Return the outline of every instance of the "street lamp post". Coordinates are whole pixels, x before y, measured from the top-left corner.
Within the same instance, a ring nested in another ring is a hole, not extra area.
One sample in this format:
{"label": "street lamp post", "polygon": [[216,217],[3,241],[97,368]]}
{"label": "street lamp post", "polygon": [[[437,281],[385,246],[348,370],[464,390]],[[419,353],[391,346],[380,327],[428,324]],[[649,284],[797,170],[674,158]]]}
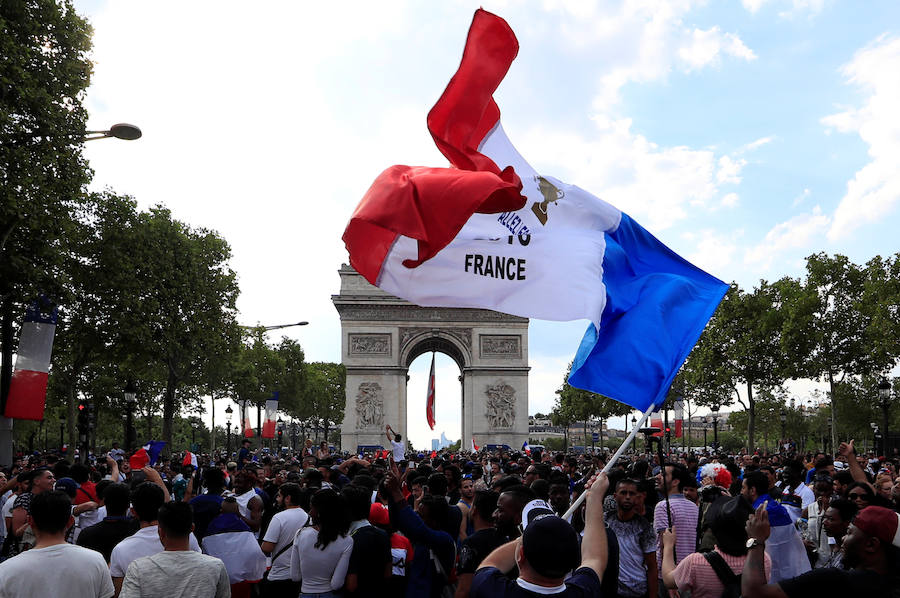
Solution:
{"label": "street lamp post", "polygon": [[591,430],[591,434],[592,446],[591,454],[595,454],[595,440],[594,442],[596,426],[594,422],[592,421],[590,425]]}
{"label": "street lamp post", "polygon": [[781,431],[781,435],[782,443],[784,443],[786,436],[786,431],[787,413],[785,409],[782,409],[780,413]]}
{"label": "street lamp post", "polygon": [[225,411],[226,417],[226,460],[229,460],[231,455],[231,430],[233,410],[231,406],[232,405],[228,405]]}
{"label": "street lamp post", "polygon": [[282,453],[283,441],[283,436],[285,427],[285,423],[283,419],[279,416],[276,422],[277,437],[278,439],[277,453],[280,454]]}
{"label": "street lamp post", "polygon": [[127,453],[130,453],[132,449],[132,440],[134,436],[133,421],[133,414],[136,404],[136,388],[132,380],[129,379],[124,387],[123,392],[126,410],[125,439],[124,446]]}
{"label": "street lamp post", "polygon": [[707,438],[709,418],[706,416],[704,416],[703,421],[703,427],[704,441],[703,439],[704,447],[704,451],[706,451],[708,446],[707,442]]}
{"label": "street lamp post", "polygon": [[714,447],[717,451],[719,447],[718,436],[718,420],[719,416],[718,414],[720,406],[716,405],[711,408],[713,414],[714,438]]}
{"label": "street lamp post", "polygon": [[299,424],[294,420],[291,425],[291,444],[292,452],[296,453],[297,447],[297,440],[299,429]]}
{"label": "street lamp post", "polygon": [[882,377],[878,385],[878,393],[879,401],[882,411],[882,428],[881,432],[882,438],[882,447],[881,454],[888,458],[888,448],[889,443],[888,436],[888,426],[889,404],[891,397],[891,383],[886,377]]}

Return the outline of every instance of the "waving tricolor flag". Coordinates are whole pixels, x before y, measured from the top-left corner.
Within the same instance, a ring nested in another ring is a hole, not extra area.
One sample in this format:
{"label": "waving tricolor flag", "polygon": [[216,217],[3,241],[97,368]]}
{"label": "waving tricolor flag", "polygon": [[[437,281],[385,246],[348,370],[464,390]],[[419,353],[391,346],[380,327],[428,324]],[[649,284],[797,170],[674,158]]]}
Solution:
{"label": "waving tricolor flag", "polygon": [[471,439],[471,452],[476,452],[480,450],[480,447],[475,443],[474,436]]}
{"label": "waving tricolor flag", "polygon": [[279,396],[279,392],[276,390],[273,394],[273,398],[266,401],[265,408],[265,419],[262,428],[262,438],[275,438],[278,404]]}
{"label": "waving tricolor flag", "polygon": [[250,419],[250,409],[249,411],[248,401],[243,401],[241,411],[241,415],[243,434],[244,438],[253,438],[255,435]]}
{"label": "waving tricolor flag", "polygon": [[519,316],[559,321],[585,319],[591,322],[576,353],[569,383],[596,392],[643,410],[662,401],[672,381],[726,291],[728,286],[679,257],[623,212],[582,189],[535,170],[514,148],[500,123],[500,111],[492,97],[519,50],[515,35],[504,20],[480,9],[475,13],[459,69],[428,116],[428,127],[438,147],[455,168],[445,169],[393,166],[380,175],[358,205],[343,236],[353,266],[370,282],[394,295],[423,306],[486,308]]}
{"label": "waving tricolor flag", "polygon": [[435,424],[435,356],[433,352],[426,401],[426,415],[427,423],[433,431]]}
{"label": "waving tricolor flag", "polygon": [[191,466],[195,469],[199,467],[197,456],[193,453],[189,451],[185,451],[185,456],[182,463],[183,466]]}
{"label": "waving tricolor flag", "polygon": [[9,418],[35,420],[43,420],[51,356],[57,319],[57,311],[54,307],[49,315],[42,315],[39,301],[35,301],[27,311],[25,319],[21,329],[15,364],[3,415]]}

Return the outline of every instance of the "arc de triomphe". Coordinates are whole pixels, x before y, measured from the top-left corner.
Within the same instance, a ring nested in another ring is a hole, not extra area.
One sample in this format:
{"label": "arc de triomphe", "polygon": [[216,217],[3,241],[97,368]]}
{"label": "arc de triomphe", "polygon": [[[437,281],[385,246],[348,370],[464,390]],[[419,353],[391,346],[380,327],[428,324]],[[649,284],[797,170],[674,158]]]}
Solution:
{"label": "arc de triomphe", "polygon": [[[346,263],[340,268],[341,292],[331,298],[341,318],[342,362],[346,368],[346,401],[341,440],[343,450],[353,451],[358,445],[385,445],[384,428],[386,423],[407,438],[407,374],[410,364],[421,354],[432,351],[442,352],[455,360],[461,371],[462,447],[468,448],[473,437],[477,445],[505,444],[517,449],[528,437],[528,319],[486,310],[462,308],[429,308],[417,306],[374,287]],[[425,419],[425,397],[416,397],[415,405]],[[436,401],[459,400],[438,395]]]}

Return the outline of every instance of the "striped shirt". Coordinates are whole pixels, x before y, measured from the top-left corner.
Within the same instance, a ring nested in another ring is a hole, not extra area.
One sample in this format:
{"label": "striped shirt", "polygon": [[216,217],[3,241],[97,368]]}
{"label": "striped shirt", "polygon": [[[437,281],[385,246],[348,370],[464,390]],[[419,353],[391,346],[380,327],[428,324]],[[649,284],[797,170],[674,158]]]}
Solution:
{"label": "striped shirt", "polygon": [[[675,549],[676,565],[696,550],[696,538],[699,509],[697,505],[687,499],[681,494],[671,494],[669,498],[669,509],[671,513],[671,522],[676,531],[676,545]],[[654,511],[654,528],[657,533],[657,561],[661,578],[662,554],[662,531],[669,527],[669,522],[666,501],[661,499],[656,505]]]}
{"label": "striped shirt", "polygon": [[[717,575],[702,553],[694,553],[687,556],[679,563],[674,572],[674,578],[677,588],[680,592],[691,591],[691,598],[719,598],[723,593],[724,585],[719,579]],[[716,548],[716,552],[723,557],[724,561],[736,575],[741,575],[747,556],[731,556]],[[771,558],[765,553],[764,560],[766,579],[769,579],[771,567]]]}

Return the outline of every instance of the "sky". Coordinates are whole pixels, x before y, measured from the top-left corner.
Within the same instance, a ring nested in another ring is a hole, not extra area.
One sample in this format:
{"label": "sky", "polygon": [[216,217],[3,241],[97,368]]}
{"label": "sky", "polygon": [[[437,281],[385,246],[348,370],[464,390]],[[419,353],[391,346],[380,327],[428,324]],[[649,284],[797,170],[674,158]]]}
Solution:
{"label": "sky", "polygon": [[[520,53],[495,95],[508,136],[535,169],[589,190],[630,215],[678,253],[718,277],[750,289],[760,281],[802,276],[805,257],[815,252],[842,253],[858,263],[896,251],[900,223],[900,4],[894,1],[778,0],[633,0],[598,2],[254,2],[77,1],[74,6],[94,27],[94,74],[85,99],[92,130],[123,122],[139,125],[144,137],[134,142],[107,140],[87,143],[85,152],[95,173],[92,187],[132,195],[143,209],[160,203],[189,225],[216,230],[230,243],[241,290],[238,305],[241,323],[272,325],[307,320],[311,324],[283,332],[301,343],[309,361],[340,361],[340,321],[329,297],[339,291],[338,267],[349,260],[340,237],[352,211],[375,177],[392,164],[447,166],[425,129],[425,116],[457,68],[472,15],[479,5],[507,20],[519,39]],[[529,413],[548,412],[587,324],[532,321],[529,328]],[[410,369],[409,437],[417,448],[444,432],[451,440],[460,436],[459,370],[449,357],[437,354],[437,427],[432,433],[425,424],[424,407],[429,355],[420,356]],[[216,407],[217,423],[223,421],[224,403]]]}

